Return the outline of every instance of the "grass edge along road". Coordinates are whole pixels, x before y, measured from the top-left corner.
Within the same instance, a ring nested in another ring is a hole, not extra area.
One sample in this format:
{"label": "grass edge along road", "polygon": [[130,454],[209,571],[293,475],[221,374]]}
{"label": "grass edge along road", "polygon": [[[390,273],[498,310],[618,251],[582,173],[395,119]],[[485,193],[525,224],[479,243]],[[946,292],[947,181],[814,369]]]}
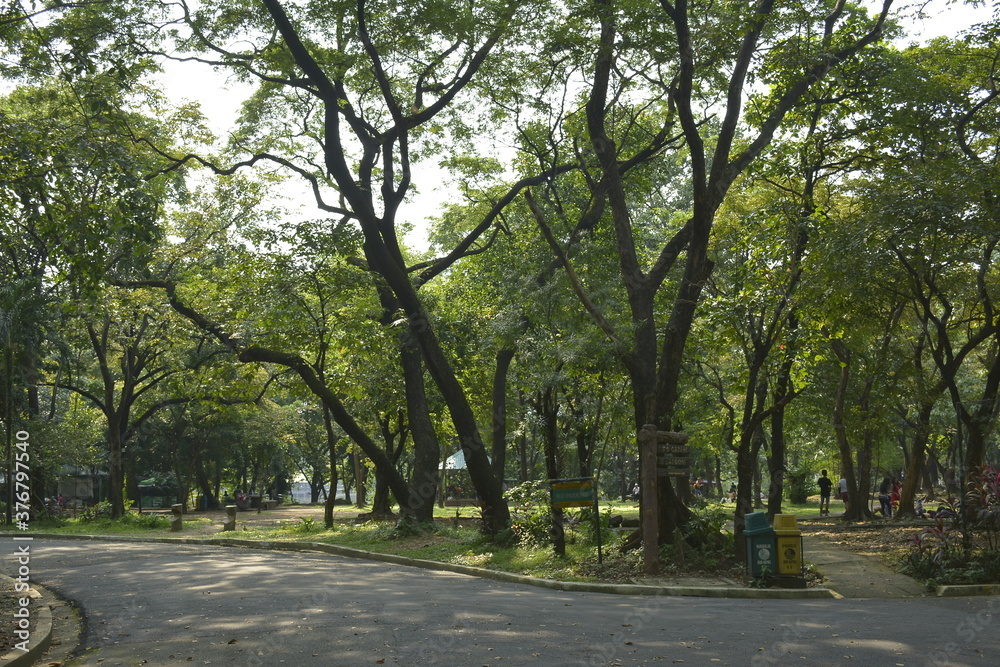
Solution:
{"label": "grass edge along road", "polygon": [[[641,550],[622,554],[617,546],[630,529],[617,533],[607,527],[608,516],[638,517],[637,503],[601,503],[605,562],[599,566],[592,522],[581,519],[580,512],[568,513],[566,557],[556,556],[548,542],[548,519],[544,513],[522,517],[510,534],[491,541],[478,531],[478,508],[471,506],[436,508],[433,526],[399,527],[394,520],[376,521],[359,518],[364,510],[348,505],[336,507],[334,528],[324,528],[322,506],[286,504],[275,510],[238,512],[235,532],[222,532],[224,511],[194,511],[184,515],[182,532],[170,532],[169,520],[160,512],[138,514],[134,511],[119,520],[90,515],[76,518],[52,518],[36,521],[32,527],[38,534],[108,536],[219,538],[266,541],[317,542],[380,553],[486,568],[528,576],[560,580],[619,583],[634,580],[642,570]],[[734,561],[731,534],[725,531],[726,515],[732,511],[725,505],[716,505],[705,510],[712,519],[702,526],[719,537],[702,552],[685,551],[684,568],[677,566],[670,547],[664,547],[664,576],[681,575],[741,580],[744,567]]]}

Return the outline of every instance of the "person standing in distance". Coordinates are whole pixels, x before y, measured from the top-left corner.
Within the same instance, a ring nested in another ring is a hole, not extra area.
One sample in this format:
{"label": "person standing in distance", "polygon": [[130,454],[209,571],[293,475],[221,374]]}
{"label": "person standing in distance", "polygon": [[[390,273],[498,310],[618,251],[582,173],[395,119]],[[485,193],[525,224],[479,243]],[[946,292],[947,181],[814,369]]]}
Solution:
{"label": "person standing in distance", "polygon": [[830,498],[833,484],[827,475],[827,470],[821,470],[821,477],[816,481],[820,489],[820,516],[830,516],[829,508]]}
{"label": "person standing in distance", "polygon": [[844,503],[844,514],[846,515],[849,510],[849,503],[848,484],[846,478],[843,477],[839,480],[838,489],[840,497]]}

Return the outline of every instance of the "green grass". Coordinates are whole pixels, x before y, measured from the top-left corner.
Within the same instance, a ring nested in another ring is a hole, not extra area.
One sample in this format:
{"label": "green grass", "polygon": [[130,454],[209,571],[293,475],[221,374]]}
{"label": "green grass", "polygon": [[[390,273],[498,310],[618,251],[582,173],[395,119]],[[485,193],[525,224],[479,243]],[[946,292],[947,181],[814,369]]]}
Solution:
{"label": "green grass", "polygon": [[[587,543],[581,533],[567,529],[566,557],[555,556],[552,546],[509,543],[498,544],[485,538],[471,520],[479,516],[475,507],[437,508],[440,519],[431,526],[412,530],[398,530],[393,522],[369,522],[356,525],[352,519],[342,518],[329,530],[321,522],[311,518],[289,520],[263,525],[237,519],[236,531],[223,533],[218,519],[185,515],[181,533],[171,533],[167,518],[133,514],[123,520],[100,518],[87,521],[79,519],[38,520],[31,523],[32,532],[74,535],[177,537],[233,538],[243,540],[317,542],[376,552],[505,571],[532,576],[570,580],[607,580],[608,567],[597,568],[596,547]],[[605,545],[605,559],[614,566],[628,562],[633,556],[619,556],[613,544]],[[639,570],[631,564],[623,568],[629,575]]]}
{"label": "green grass", "polygon": [[[107,518],[46,520],[33,521],[31,527],[33,532],[116,536],[121,535],[174,536],[216,538],[228,537],[245,540],[316,542],[428,560],[481,567],[533,576],[565,580],[624,581],[641,571],[641,551],[621,554],[617,548],[621,538],[617,537],[604,545],[604,566],[598,566],[596,548],[580,530],[567,530],[566,556],[556,556],[551,545],[518,544],[515,539],[488,541],[478,531],[479,508],[474,506],[434,508],[434,526],[400,531],[392,521],[354,524],[358,509],[338,506],[336,523],[328,530],[319,518],[308,517],[263,524],[256,523],[257,514],[238,514],[236,531],[223,533],[220,519],[186,514],[182,533],[171,533],[167,519],[132,514],[129,519],[115,521]],[[634,519],[640,516],[637,502],[601,501],[601,514],[617,514]],[[703,571],[711,572],[732,567],[719,552],[712,552],[699,560]],[[795,504],[784,502],[781,511],[803,517],[818,515],[818,502]],[[708,501],[706,507],[732,512],[731,504]],[[698,571],[699,559],[689,558],[688,566]]]}

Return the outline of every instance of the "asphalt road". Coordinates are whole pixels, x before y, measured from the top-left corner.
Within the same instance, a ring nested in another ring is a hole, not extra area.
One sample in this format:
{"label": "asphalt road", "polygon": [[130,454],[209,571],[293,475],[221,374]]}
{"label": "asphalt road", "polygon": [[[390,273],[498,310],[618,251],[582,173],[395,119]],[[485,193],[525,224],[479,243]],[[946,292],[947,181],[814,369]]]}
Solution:
{"label": "asphalt road", "polygon": [[1000,597],[880,600],[739,600],[562,592],[335,556],[186,545],[86,542],[35,539],[32,549],[32,579],[77,603],[87,618],[81,655],[68,665],[288,665],[292,666],[433,665],[464,667],[483,665],[619,665],[642,664],[729,665],[992,665],[1000,652]]}

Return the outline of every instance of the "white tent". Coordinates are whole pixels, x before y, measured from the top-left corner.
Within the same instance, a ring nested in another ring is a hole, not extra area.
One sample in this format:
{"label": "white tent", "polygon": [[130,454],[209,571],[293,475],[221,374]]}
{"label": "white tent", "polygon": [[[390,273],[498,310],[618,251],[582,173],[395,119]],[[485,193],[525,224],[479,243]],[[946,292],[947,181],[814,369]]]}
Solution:
{"label": "white tent", "polygon": [[463,470],[467,469],[464,452],[461,449],[447,458],[440,466],[440,470]]}
{"label": "white tent", "polygon": [[463,450],[460,450],[448,457],[445,461],[441,463],[440,470],[465,470],[467,467]]}

